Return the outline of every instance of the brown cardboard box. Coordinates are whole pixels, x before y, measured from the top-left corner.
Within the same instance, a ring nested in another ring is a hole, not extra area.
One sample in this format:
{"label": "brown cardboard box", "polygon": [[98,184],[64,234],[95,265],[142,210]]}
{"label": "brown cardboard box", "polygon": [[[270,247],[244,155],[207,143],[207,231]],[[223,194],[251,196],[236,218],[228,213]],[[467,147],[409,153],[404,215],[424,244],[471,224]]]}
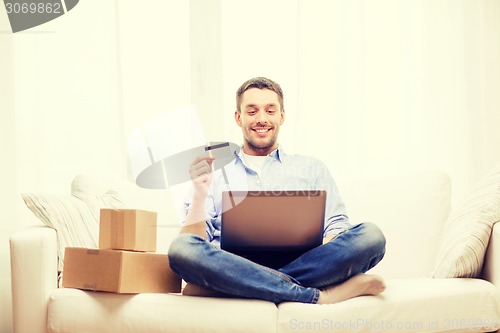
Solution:
{"label": "brown cardboard box", "polygon": [[157,216],[156,212],[151,212],[142,210],[122,209],[101,209],[100,214],[99,249],[112,249],[138,251],[152,252],[156,252],[156,222]]}
{"label": "brown cardboard box", "polygon": [[63,287],[120,293],[178,293],[181,289],[181,281],[170,268],[168,258],[165,254],[148,253],[128,251],[76,248],[66,248],[63,273]]}

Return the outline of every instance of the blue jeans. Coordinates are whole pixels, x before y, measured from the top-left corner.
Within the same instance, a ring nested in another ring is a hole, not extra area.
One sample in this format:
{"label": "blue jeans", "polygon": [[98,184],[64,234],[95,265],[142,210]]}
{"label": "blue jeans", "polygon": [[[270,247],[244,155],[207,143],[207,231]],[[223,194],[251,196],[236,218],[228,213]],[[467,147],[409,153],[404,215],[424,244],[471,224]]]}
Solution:
{"label": "blue jeans", "polygon": [[290,263],[278,269],[272,269],[255,263],[244,258],[220,249],[198,236],[191,234],[181,234],[172,243],[169,250],[169,258],[171,269],[185,281],[219,292],[238,297],[260,299],[278,303],[287,301],[309,303],[317,303],[321,288],[341,283],[353,276],[365,272],[376,265],[383,258],[385,251],[385,238],[380,230],[376,225],[368,223],[353,226],[340,234],[329,242],[307,252]]}

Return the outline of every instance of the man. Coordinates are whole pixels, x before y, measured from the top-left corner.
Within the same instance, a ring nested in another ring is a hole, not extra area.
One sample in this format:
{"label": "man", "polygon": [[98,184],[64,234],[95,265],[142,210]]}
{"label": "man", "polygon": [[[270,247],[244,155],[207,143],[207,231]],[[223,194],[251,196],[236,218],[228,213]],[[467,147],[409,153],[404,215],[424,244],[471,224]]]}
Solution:
{"label": "man", "polygon": [[246,81],[237,91],[237,109],[234,115],[236,123],[241,127],[244,140],[241,152],[225,168],[232,190],[242,187],[247,190],[327,190],[327,198],[323,244],[305,253],[295,260],[276,269],[263,266],[252,261],[220,249],[221,192],[229,188],[220,172],[212,172],[212,163],[214,159],[210,156],[200,156],[191,164],[190,173],[194,189],[192,200],[186,205],[188,212],[180,234],[171,244],[169,254],[171,268],[187,282],[192,295],[204,289],[232,296],[267,300],[277,303],[288,301],[325,304],[337,302],[361,295],[377,295],[385,289],[384,281],[378,276],[363,274],[381,260],[385,252],[385,238],[377,227],[370,223],[351,225],[345,213],[345,208],[332,177],[323,163],[309,157],[286,154],[277,142],[279,130],[285,119],[283,95],[280,85],[269,79],[260,77]]}

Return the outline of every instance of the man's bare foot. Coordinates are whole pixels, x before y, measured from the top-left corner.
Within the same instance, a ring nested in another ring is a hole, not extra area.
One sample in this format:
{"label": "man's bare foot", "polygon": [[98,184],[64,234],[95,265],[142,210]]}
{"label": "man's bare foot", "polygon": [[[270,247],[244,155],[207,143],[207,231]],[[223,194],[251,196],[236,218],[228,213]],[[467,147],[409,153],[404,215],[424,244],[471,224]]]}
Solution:
{"label": "man's bare foot", "polygon": [[346,300],[355,297],[363,295],[377,295],[385,290],[385,283],[380,276],[364,274],[361,274],[354,276],[342,283],[337,285],[330,286],[320,291],[320,295],[317,304],[331,304]]}

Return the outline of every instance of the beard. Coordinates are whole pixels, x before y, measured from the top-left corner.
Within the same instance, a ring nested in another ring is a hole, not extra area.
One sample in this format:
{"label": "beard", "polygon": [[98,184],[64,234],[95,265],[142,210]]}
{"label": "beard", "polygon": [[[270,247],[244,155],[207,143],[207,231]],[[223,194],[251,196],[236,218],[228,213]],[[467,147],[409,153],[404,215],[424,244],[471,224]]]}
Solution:
{"label": "beard", "polygon": [[273,133],[275,134],[267,140],[260,140],[249,136],[245,137],[245,141],[248,148],[253,151],[259,154],[263,154],[263,153],[267,154],[271,152],[271,150],[276,147],[275,146],[277,141],[277,133]]}

